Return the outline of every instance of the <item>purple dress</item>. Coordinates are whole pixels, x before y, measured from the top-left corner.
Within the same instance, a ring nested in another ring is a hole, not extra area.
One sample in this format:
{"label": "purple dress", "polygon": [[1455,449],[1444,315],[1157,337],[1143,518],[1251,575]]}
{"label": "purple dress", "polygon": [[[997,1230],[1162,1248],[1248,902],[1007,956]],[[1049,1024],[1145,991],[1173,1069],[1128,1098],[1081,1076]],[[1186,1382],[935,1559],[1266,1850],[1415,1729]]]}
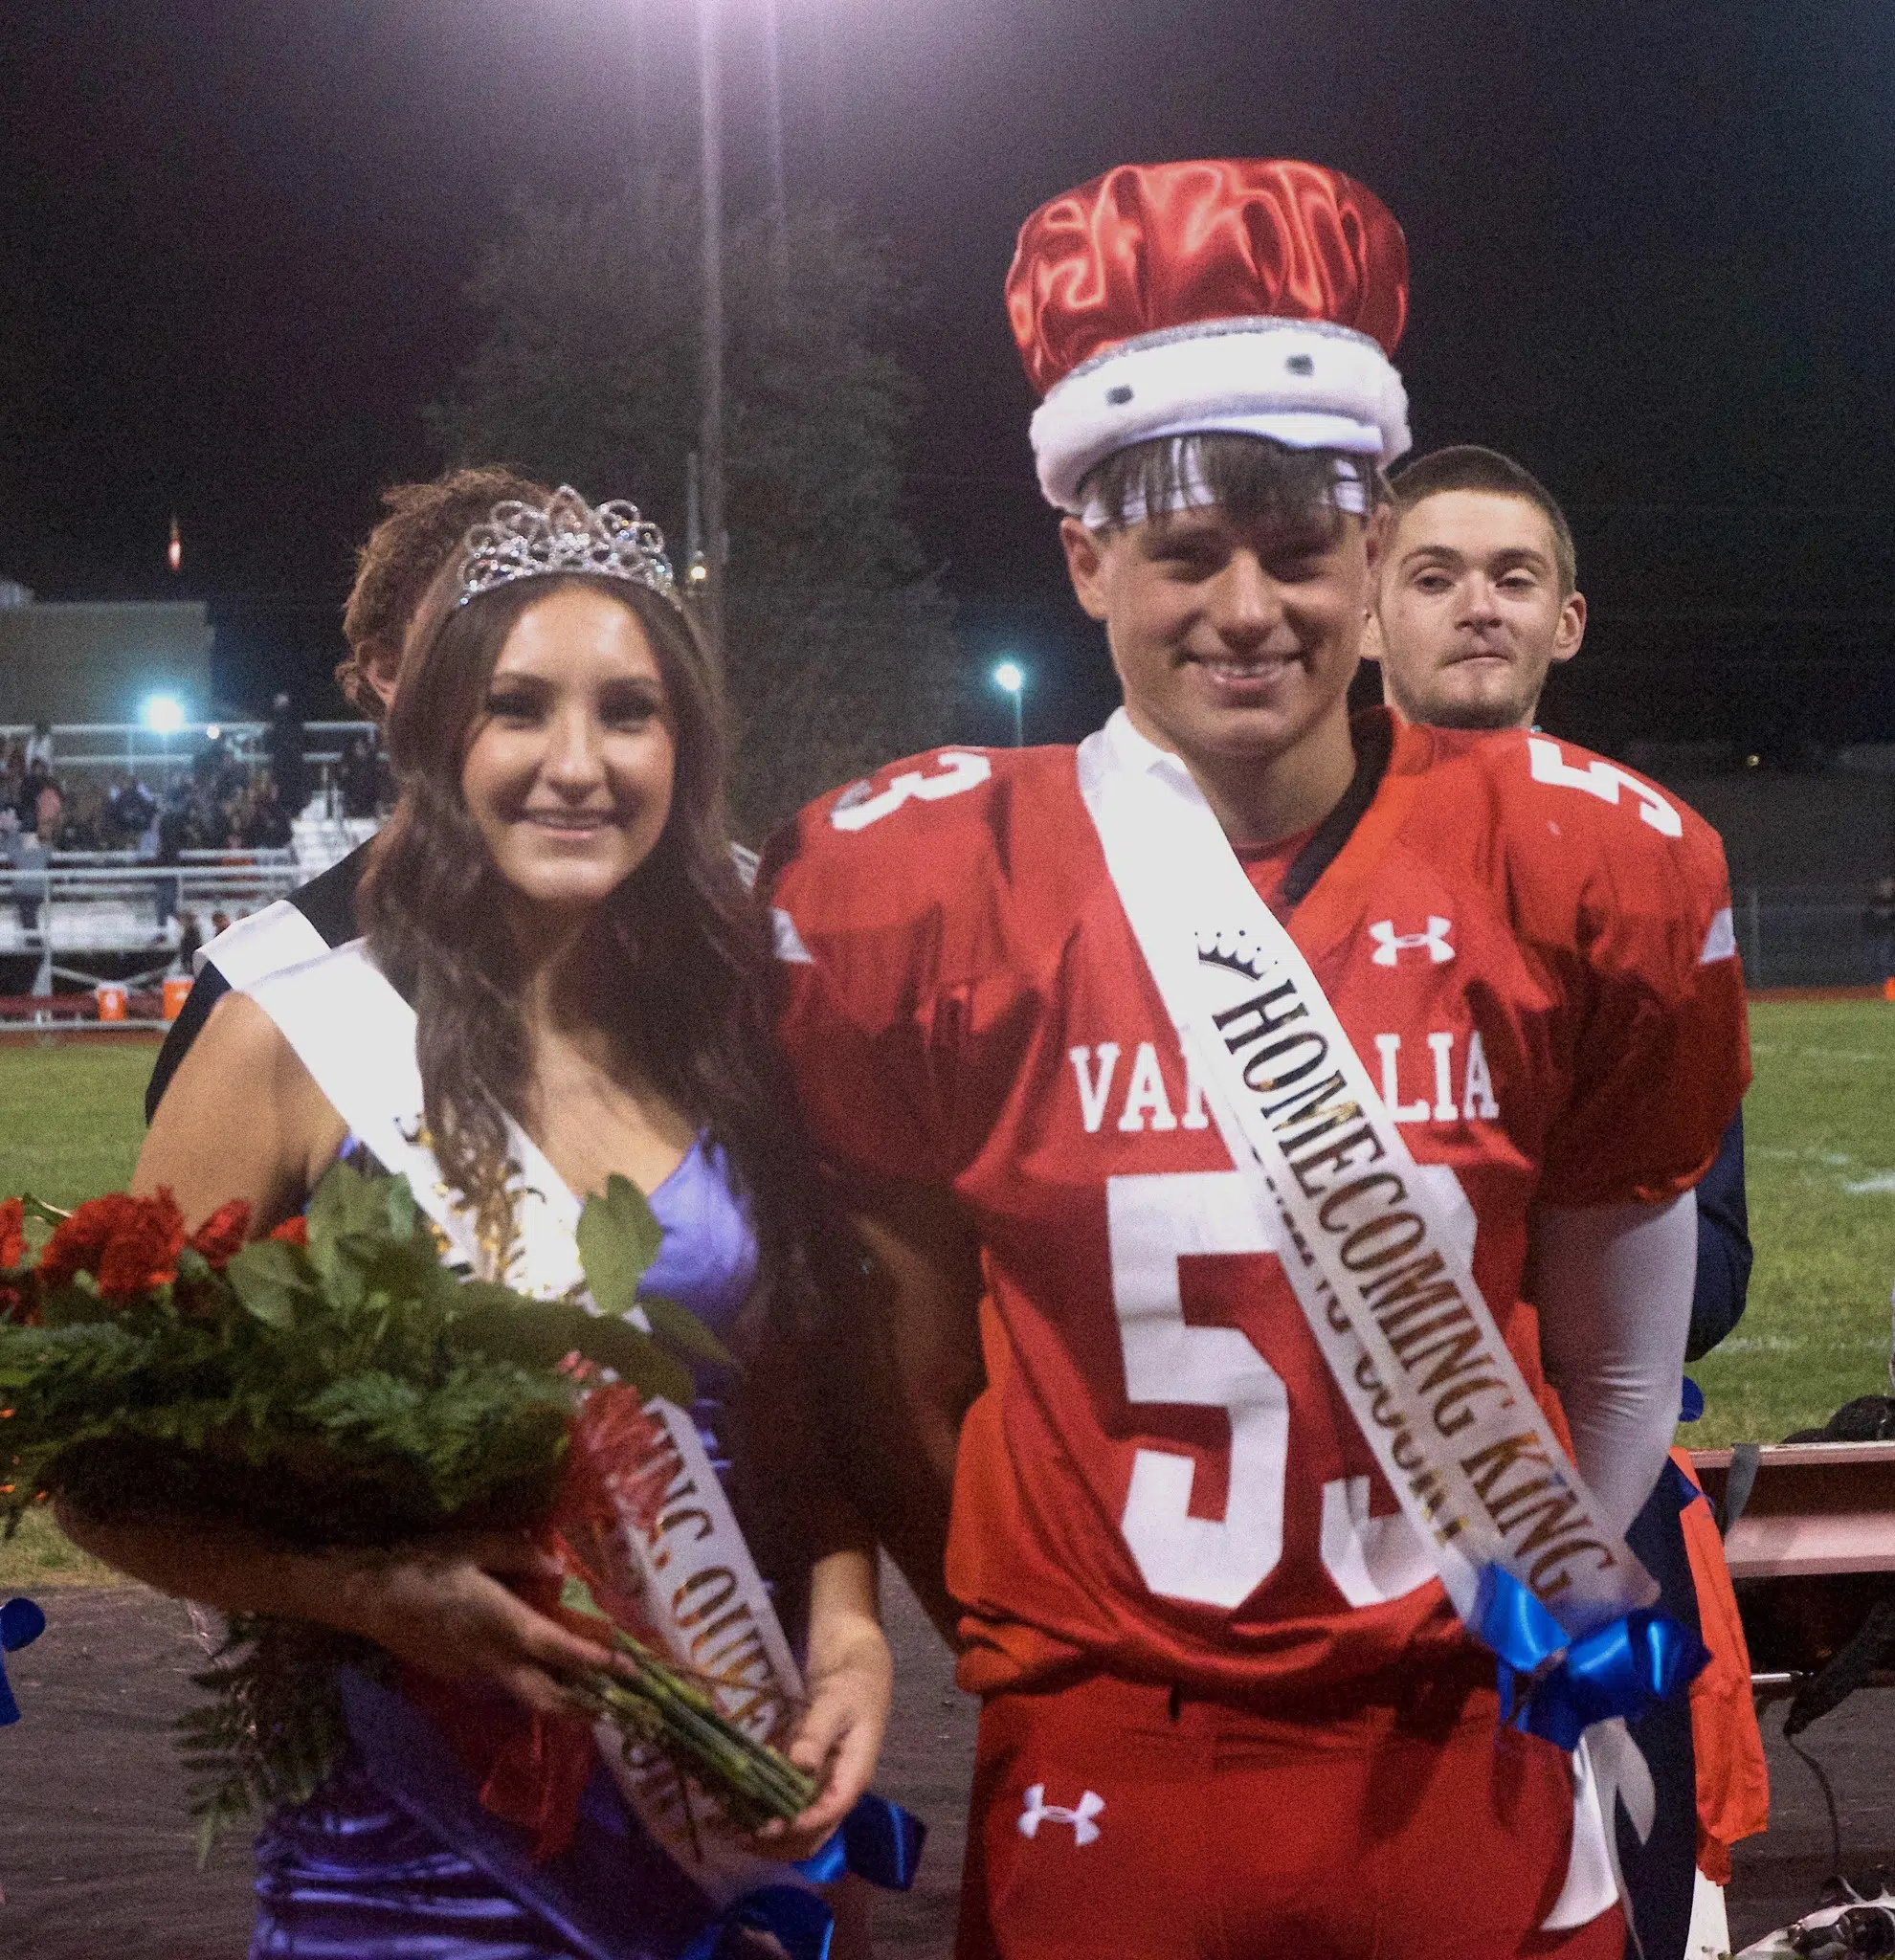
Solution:
{"label": "purple dress", "polygon": [[[351,1673],[340,1680],[352,1741],[346,1761],[313,1799],[271,1814],[256,1838],[258,1916],[250,1960],[666,1960],[680,1953],[715,1916],[709,1901],[642,1829],[602,1761],[595,1766],[572,1842],[558,1858],[533,1865],[527,1834],[481,1809],[474,1780],[433,1723],[400,1694]],[[722,1147],[700,1141],[649,1200],[666,1236],[640,1290],[673,1299],[720,1334],[728,1332],[757,1275],[756,1235]],[[693,1410],[721,1480],[729,1469],[717,1437],[720,1403],[709,1396]]]}

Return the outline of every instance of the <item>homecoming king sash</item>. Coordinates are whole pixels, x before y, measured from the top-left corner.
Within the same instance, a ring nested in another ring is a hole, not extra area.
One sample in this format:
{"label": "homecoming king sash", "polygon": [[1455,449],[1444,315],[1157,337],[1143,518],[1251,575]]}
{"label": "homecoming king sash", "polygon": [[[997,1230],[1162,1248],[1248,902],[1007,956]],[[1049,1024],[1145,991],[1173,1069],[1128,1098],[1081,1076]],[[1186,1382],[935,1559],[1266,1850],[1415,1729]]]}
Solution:
{"label": "homecoming king sash", "polygon": [[[459,1263],[536,1298],[585,1293],[576,1236],[581,1206],[531,1137],[507,1118],[513,1236],[506,1246],[487,1245],[460,1196],[449,1187],[429,1146],[415,1043],[416,1017],[358,941],[248,985],[349,1129],[390,1173],[403,1176]],[[650,1504],[622,1504],[619,1540],[638,1582],[638,1606],[681,1667],[718,1678],[715,1691],[728,1717],[766,1742],[787,1734],[803,1687],[795,1658],[690,1413],[659,1398],[645,1405],[661,1437],[650,1459],[626,1468],[626,1491],[663,1490],[654,1523]],[[715,1904],[743,1916],[758,1897],[841,1874],[841,1845],[798,1868],[760,1858],[715,1808],[701,1801],[689,1808],[669,1760],[652,1749],[625,1757],[618,1729],[600,1726],[601,1751],[645,1828]],[[802,1925],[770,1922],[789,1946],[815,1948]],[[853,1817],[837,1838],[875,1835]],[[869,1871],[877,1882],[907,1882]],[[894,1864],[912,1861],[912,1845]],[[802,1909],[786,1904],[792,1923]]]}
{"label": "homecoming king sash", "polygon": [[[1078,750],[1079,783],[1126,916],[1266,1233],[1283,1243],[1282,1268],[1334,1381],[1460,1618],[1502,1656],[1504,1689],[1524,1678],[1523,1719],[1570,1748],[1586,1735],[1577,1762],[1579,1816],[1621,1794],[1642,1838],[1651,1823],[1650,1777],[1619,1717],[1657,1697],[1676,1676],[1667,1657],[1638,1684],[1640,1648],[1665,1650],[1668,1623],[1643,1612],[1658,1591],[1568,1457],[1498,1330],[1442,1205],[1430,1188],[1325,992],[1289,934],[1256,891],[1183,762],[1142,737],[1121,709]],[[1576,1833],[1573,1871],[1549,1927],[1579,1925],[1609,1904],[1618,1863],[1613,1833]],[[1530,1705],[1550,1686],[1560,1708],[1535,1722]]]}

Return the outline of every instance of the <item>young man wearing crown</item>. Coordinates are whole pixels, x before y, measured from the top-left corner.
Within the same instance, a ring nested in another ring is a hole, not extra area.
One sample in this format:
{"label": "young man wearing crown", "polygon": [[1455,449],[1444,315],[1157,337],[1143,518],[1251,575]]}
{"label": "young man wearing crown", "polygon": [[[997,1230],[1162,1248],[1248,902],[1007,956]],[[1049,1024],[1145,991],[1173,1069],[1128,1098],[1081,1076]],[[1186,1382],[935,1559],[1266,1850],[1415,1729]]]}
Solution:
{"label": "young man wearing crown", "polygon": [[1012,325],[1042,402],[1033,440],[1080,604],[1104,625],[1126,706],[1078,750],[937,751],[814,804],[769,854],[786,992],[780,1027],[814,1128],[887,1282],[858,1345],[887,1361],[859,1426],[892,1539],[925,1587],[942,1535],[962,1685],[983,1696],[960,1955],[1618,1955],[1612,1815],[1650,1823],[1623,1718],[1689,1677],[1695,1646],[1644,1610],[1655,1590],[1623,1540],[1669,1443],[1692,1286],[1692,1184],[1711,1157],[1747,1078],[1742,1000],[1715,835],[1651,786],[1557,743],[1435,731],[1346,713],[1381,528],[1379,466],[1406,448],[1405,397],[1389,359],[1406,312],[1406,249],[1393,216],[1360,185],[1299,163],[1221,162],[1120,168],[1045,206],[1025,224],[1007,290]]}

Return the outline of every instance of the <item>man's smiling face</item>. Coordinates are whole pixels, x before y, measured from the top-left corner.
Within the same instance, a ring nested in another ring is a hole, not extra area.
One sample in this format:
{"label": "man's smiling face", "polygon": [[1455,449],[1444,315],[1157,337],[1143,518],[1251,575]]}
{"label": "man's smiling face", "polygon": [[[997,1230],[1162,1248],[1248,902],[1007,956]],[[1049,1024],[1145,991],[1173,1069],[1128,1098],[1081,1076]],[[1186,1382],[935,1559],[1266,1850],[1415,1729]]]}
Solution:
{"label": "man's smiling face", "polygon": [[1143,733],[1189,760],[1270,759],[1287,751],[1339,707],[1356,665],[1379,523],[1323,508],[1244,521],[1215,504],[1097,531],[1068,518],[1061,528],[1075,590],[1084,610],[1104,623],[1129,716]]}
{"label": "man's smiling face", "polygon": [[1447,727],[1504,728],[1529,725],[1550,666],[1574,655],[1584,634],[1585,601],[1577,592],[1564,590],[1551,524],[1543,511],[1525,498],[1486,491],[1448,490],[1425,498],[1395,519],[1382,565],[1364,651],[1383,664],[1389,697],[1408,721]]}

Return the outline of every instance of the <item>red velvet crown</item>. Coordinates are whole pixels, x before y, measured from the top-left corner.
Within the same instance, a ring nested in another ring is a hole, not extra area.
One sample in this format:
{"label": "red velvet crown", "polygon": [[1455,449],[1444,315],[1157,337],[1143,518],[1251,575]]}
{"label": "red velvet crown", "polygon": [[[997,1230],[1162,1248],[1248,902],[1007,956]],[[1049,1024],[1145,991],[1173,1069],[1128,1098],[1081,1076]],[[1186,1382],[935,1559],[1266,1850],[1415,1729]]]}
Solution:
{"label": "red velvet crown", "polygon": [[1094,354],[1124,341],[1160,330],[1256,315],[1328,322],[1364,333],[1392,353],[1406,323],[1408,273],[1406,244],[1398,223],[1374,194],[1342,173],[1296,161],[1215,160],[1120,167],[1046,203],[1023,224],[1005,289],[1010,321],[1030,381],[1041,395]]}

